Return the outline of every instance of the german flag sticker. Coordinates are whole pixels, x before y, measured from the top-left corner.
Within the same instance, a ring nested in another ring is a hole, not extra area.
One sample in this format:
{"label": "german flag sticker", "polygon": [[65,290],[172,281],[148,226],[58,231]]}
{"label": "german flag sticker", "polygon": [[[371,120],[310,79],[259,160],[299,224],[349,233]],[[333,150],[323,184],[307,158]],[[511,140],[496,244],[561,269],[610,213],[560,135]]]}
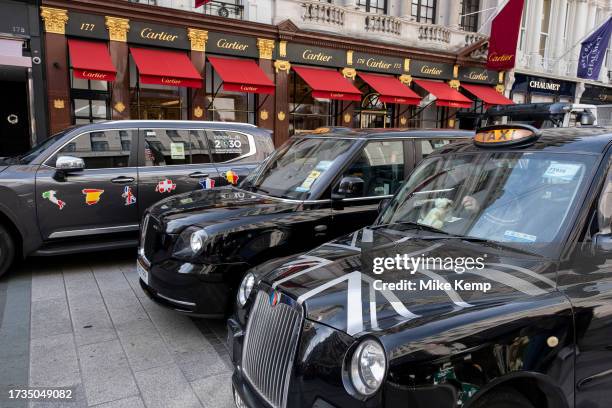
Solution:
{"label": "german flag sticker", "polygon": [[225,175],[228,182],[233,185],[236,185],[238,181],[239,177],[233,170],[228,170]]}

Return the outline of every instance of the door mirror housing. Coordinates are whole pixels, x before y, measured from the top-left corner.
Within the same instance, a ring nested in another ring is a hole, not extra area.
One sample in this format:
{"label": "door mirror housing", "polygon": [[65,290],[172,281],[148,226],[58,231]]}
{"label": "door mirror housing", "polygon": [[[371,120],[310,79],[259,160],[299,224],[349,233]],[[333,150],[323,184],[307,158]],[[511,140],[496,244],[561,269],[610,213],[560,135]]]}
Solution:
{"label": "door mirror housing", "polygon": [[359,197],[363,196],[364,187],[365,183],[360,177],[352,176],[346,176],[341,179],[336,194],[334,194],[332,198],[339,199],[348,198]]}
{"label": "door mirror housing", "polygon": [[82,171],[85,167],[84,159],[80,158],[71,156],[59,156],[56,161],[55,166],[56,169],[67,173],[69,172]]}

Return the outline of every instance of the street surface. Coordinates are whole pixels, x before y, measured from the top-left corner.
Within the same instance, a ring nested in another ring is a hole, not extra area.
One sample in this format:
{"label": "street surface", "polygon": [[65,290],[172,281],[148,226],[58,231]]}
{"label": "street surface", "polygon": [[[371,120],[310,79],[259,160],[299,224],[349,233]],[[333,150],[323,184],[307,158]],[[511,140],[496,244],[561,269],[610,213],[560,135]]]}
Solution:
{"label": "street surface", "polygon": [[[140,288],[135,267],[135,250],[49,258],[30,258],[0,280],[0,408],[24,407],[169,408],[175,407],[192,408],[232,407],[230,380],[231,366],[225,342],[226,332],[224,321],[209,321],[192,319],[161,308],[148,299]],[[72,388],[74,399],[70,402],[9,400],[9,390],[29,388]]]}

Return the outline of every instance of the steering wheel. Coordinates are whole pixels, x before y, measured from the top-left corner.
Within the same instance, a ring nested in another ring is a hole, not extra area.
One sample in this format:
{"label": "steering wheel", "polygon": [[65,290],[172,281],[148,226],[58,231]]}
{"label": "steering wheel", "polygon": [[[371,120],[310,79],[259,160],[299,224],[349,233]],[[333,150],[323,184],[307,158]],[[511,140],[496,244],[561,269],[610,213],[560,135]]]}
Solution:
{"label": "steering wheel", "polygon": [[504,190],[503,196],[501,196],[489,206],[484,209],[483,214],[483,218],[492,223],[503,226],[506,225],[513,225],[519,222],[522,217],[524,212],[524,208],[521,202],[521,196],[511,190]]}

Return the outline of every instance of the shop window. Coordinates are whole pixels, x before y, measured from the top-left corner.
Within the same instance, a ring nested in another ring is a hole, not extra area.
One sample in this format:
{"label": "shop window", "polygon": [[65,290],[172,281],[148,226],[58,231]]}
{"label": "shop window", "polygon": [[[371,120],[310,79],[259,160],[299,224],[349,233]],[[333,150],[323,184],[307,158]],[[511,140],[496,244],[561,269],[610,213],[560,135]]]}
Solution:
{"label": "shop window", "polygon": [[461,0],[461,20],[460,24],[462,29],[465,31],[474,32],[478,32],[478,18],[479,6],[480,0]]}
{"label": "shop window", "polygon": [[364,182],[363,197],[381,196],[394,194],[403,182],[405,176],[404,171],[404,141],[374,141],[369,142],[358,157],[344,174],[344,176],[360,177]]}
{"label": "shop window", "polygon": [[87,124],[111,119],[109,83],[105,81],[100,81],[86,80],[75,77],[71,69],[71,96],[72,116],[74,124]]}
{"label": "shop window", "polygon": [[316,99],[312,97],[311,90],[299,75],[291,70],[289,80],[289,130],[291,135],[309,131],[321,127],[334,126],[336,122],[335,116],[338,109],[338,102],[331,100]]}
{"label": "shop window", "polygon": [[144,146],[144,150],[145,166],[159,166],[191,164],[191,145],[190,132],[187,130],[161,129],[153,129],[143,131],[145,141]]}
{"label": "shop window", "polygon": [[382,14],[387,14],[387,0],[358,0],[358,5],[360,9],[369,13]]}
{"label": "shop window", "polygon": [[68,155],[84,159],[86,169],[114,168],[129,167],[131,142],[135,131],[125,130],[112,130],[110,131],[105,131],[86,133],[79,136],[66,145],[56,153],[50,161],[52,165],[60,155]]}
{"label": "shop window", "polygon": [[206,80],[207,116],[208,120],[227,122],[239,122],[256,124],[255,117],[255,112],[258,101],[257,95],[252,93],[228,91],[223,90],[223,82],[220,77],[207,60],[206,67]]}
{"label": "shop window", "polygon": [[162,85],[144,84],[140,82],[138,71],[135,63],[130,55],[130,65],[129,69],[130,75],[130,116],[132,119],[151,120],[184,120],[188,119],[188,106],[187,101],[189,88],[181,87],[175,87]]}
{"label": "shop window", "polygon": [[371,92],[364,95],[360,106],[357,112],[356,118],[359,122],[355,127],[366,128],[382,128],[391,127],[393,115],[393,110],[394,104],[390,104],[388,105],[380,101],[378,93]]}
{"label": "shop window", "polygon": [[436,0],[412,0],[411,9],[411,14],[415,21],[422,23],[434,24],[436,17]]}

